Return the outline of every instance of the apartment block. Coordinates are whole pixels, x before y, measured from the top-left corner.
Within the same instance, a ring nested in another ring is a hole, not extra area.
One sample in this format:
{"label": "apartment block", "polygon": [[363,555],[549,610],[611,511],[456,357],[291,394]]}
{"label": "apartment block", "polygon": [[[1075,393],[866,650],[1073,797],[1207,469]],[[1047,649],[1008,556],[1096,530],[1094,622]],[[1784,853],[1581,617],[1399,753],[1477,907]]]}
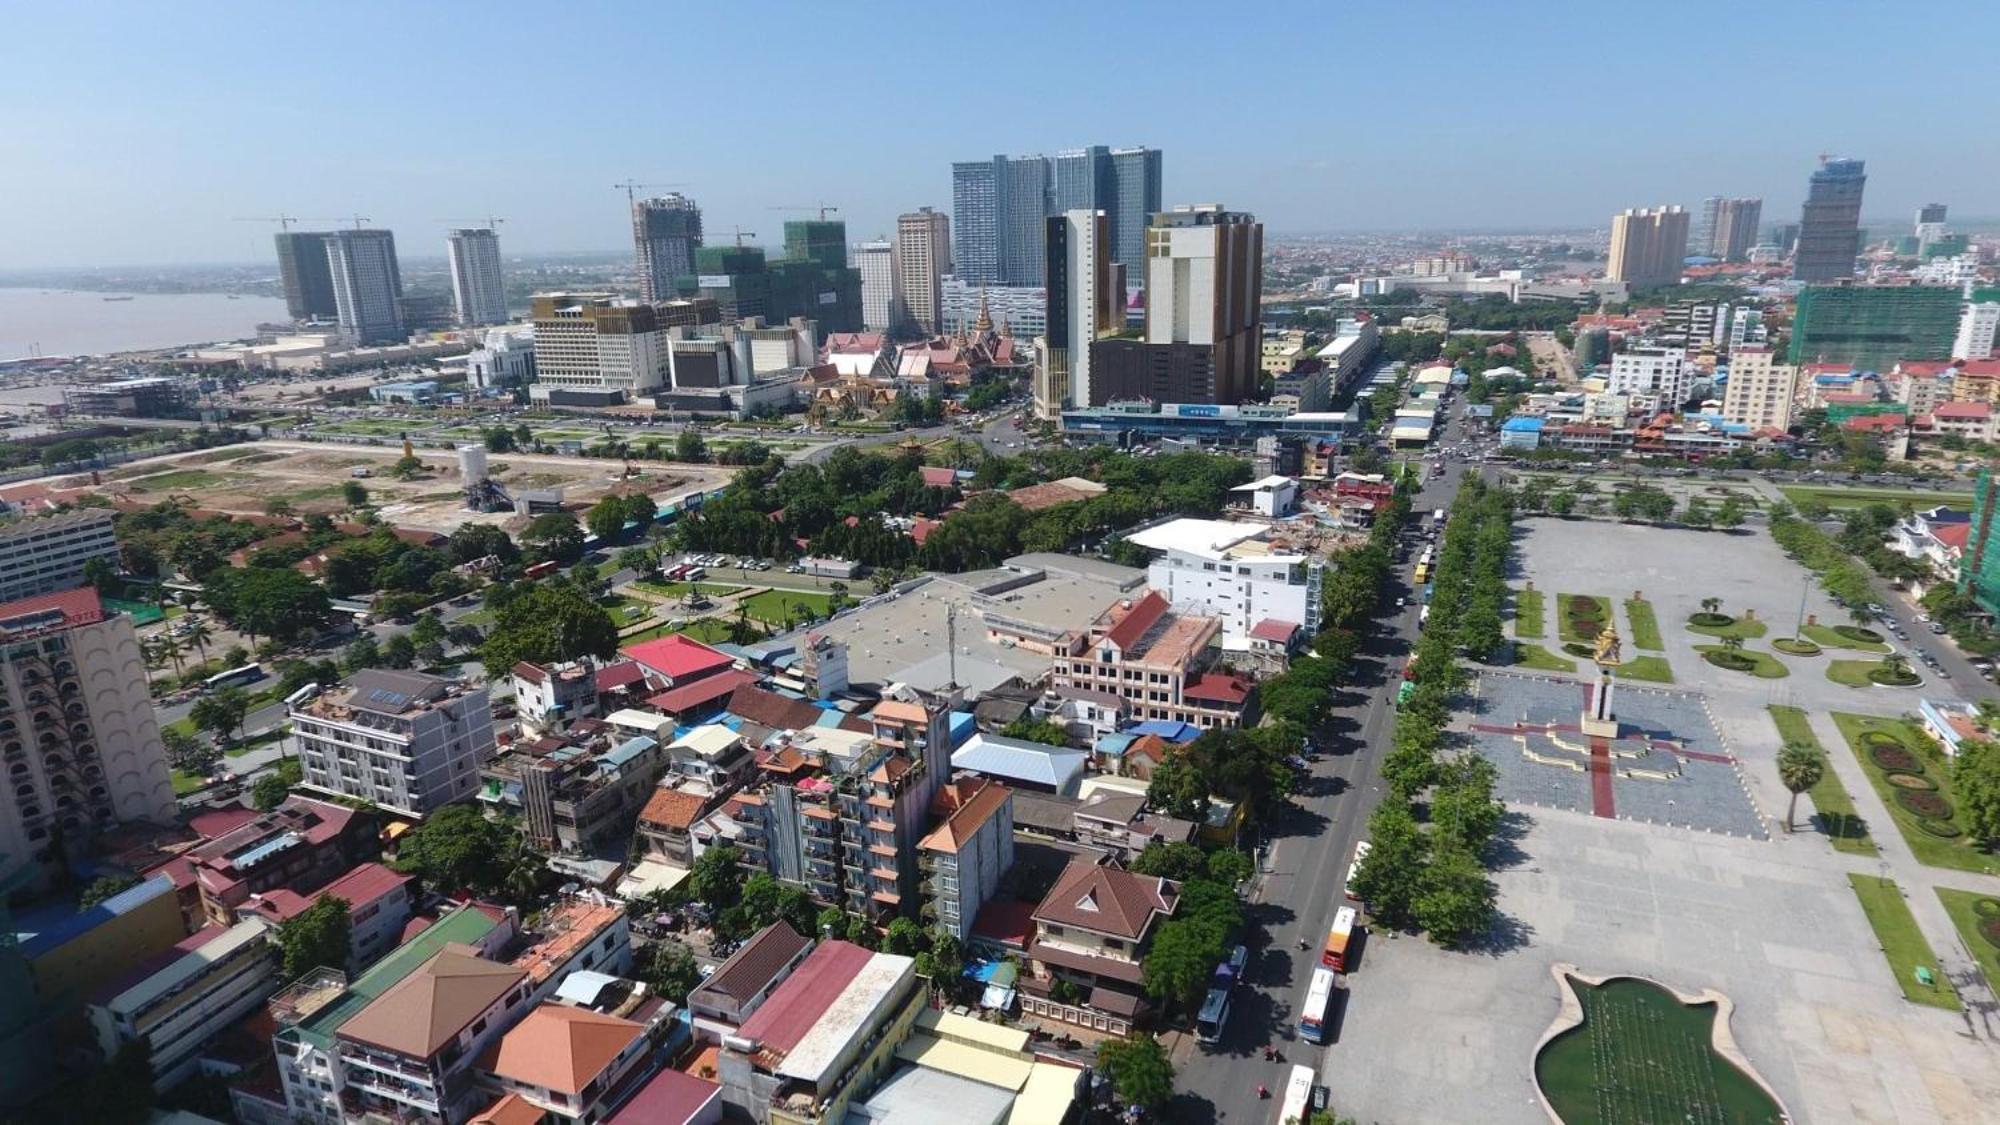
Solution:
{"label": "apartment block", "polygon": [[0,601],[9,601],[72,589],[83,585],[84,568],[93,559],[101,559],[116,568],[120,552],[113,533],[113,512],[97,509],[80,510],[0,523]]}
{"label": "apartment block", "polygon": [[1797,367],[1774,363],[1775,357],[1768,349],[1746,347],[1731,353],[1722,409],[1723,417],[1731,422],[1750,426],[1754,429],[1772,428],[1783,431],[1789,427],[1796,391]]}
{"label": "apartment block", "polygon": [[1637,287],[1672,284],[1679,280],[1688,248],[1689,215],[1682,207],[1663,206],[1655,209],[1629,209],[1613,217],[1606,274],[1608,280]]}
{"label": "apartment block", "polygon": [[307,892],[333,881],[356,866],[380,857],[379,818],[371,812],[295,795],[287,798],[279,807],[193,849],[187,856],[200,894],[205,918],[213,925],[236,922],[238,910],[252,904],[255,897],[280,891]]}
{"label": "apartment block", "polygon": [[1267,523],[1177,518],[1130,535],[1131,542],[1161,553],[1148,567],[1148,587],[1161,592],[1176,609],[1220,618],[1224,647],[1243,647],[1253,630],[1263,621],[1273,620],[1313,630],[1318,623],[1309,617],[1308,557],[1273,544]]}
{"label": "apartment block", "polygon": [[340,1100],[344,1118],[433,1119],[452,1125],[464,1121],[488,1099],[477,1083],[476,1061],[531,1004],[526,973],[512,966],[486,959],[462,947],[447,946],[358,1011],[335,1034],[335,1046],[345,1078]]}
{"label": "apartment block", "polygon": [[1689,398],[1694,374],[1683,347],[1633,346],[1614,356],[1606,389],[1611,394],[1631,396],[1648,396],[1654,409],[1666,411],[1676,410]]}
{"label": "apartment block", "polygon": [[229,925],[212,924],[176,944],[172,949],[97,988],[86,1009],[98,1047],[108,1059],[129,1043],[143,1042],[147,1047],[156,1090],[165,1091],[198,1072],[200,1050],[259,1006],[277,989],[279,957],[268,923],[256,918]]}
{"label": "apartment block", "polygon": [[942,277],[950,271],[951,257],[950,217],[927,207],[899,216],[892,257],[893,331],[904,336],[926,338],[939,334],[942,326]]}
{"label": "apartment block", "polygon": [[666,768],[667,752],[655,736],[632,733],[597,719],[580,719],[565,732],[515,740],[481,766],[478,800],[490,809],[518,816],[523,834],[539,848],[571,854],[592,853],[605,844],[628,836],[638,810],[644,805]]}
{"label": "apartment block", "polygon": [[944,929],[963,942],[968,941],[981,907],[997,893],[1001,877],[1013,865],[1014,851],[1012,791],[1002,783],[982,778],[962,778],[940,788],[931,810],[941,823],[918,844],[925,896],[922,911],[927,925]]}
{"label": "apartment block", "polygon": [[1134,718],[1181,721],[1205,728],[1235,726],[1241,722],[1254,685],[1239,677],[1211,670],[1222,628],[1219,618],[1175,613],[1163,592],[1149,589],[1136,599],[1121,599],[1099,615],[1088,628],[1065,637],[1054,662],[1053,685],[1058,689],[1095,690],[1127,700]]}
{"label": "apartment block", "polygon": [[417,907],[420,895],[416,878],[394,870],[378,862],[363,863],[316,890],[304,893],[283,888],[253,895],[236,909],[237,918],[261,920],[275,927],[299,915],[323,899],[336,897],[348,905],[350,927],[348,963],[340,967],[351,973],[369,965],[395,947]]}
{"label": "apartment block", "polygon": [[26,873],[38,881],[54,874],[60,864],[86,856],[95,837],[125,823],[172,824],[179,813],[139,646],[129,618],[105,612],[96,589],[85,587],[0,603],[0,758],[9,786],[0,801],[0,880]]}
{"label": "apartment block", "polygon": [[484,1068],[501,1090],[522,1099],[531,1107],[564,1122],[595,1123],[628,1098],[651,1070],[646,1057],[651,1044],[645,1024],[610,1014],[561,1004],[544,1003],[532,1009],[504,1034]]}
{"label": "apartment block", "polygon": [[359,798],[407,815],[422,816],[441,805],[473,795],[479,783],[479,771],[496,747],[488,688],[419,673],[368,669],[289,709],[306,787],[337,795]]}
{"label": "apartment block", "polygon": [[1996,335],[2000,335],[2000,302],[1984,301],[1971,301],[1963,306],[1952,349],[1952,357],[1960,359],[1985,359],[1993,357],[1995,351]]}

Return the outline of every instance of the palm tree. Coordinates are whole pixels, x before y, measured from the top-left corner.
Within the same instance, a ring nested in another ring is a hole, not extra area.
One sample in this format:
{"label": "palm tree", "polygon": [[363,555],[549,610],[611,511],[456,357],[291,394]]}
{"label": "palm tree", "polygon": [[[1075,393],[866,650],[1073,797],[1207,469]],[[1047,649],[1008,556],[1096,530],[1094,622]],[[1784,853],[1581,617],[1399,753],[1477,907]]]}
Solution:
{"label": "palm tree", "polygon": [[1740,652],[1744,646],[1743,638],[1735,635],[1721,637],[1722,647],[1727,651],[1733,653]]}
{"label": "palm tree", "polygon": [[191,644],[196,647],[205,665],[207,661],[205,646],[206,641],[213,638],[213,632],[202,616],[190,615],[183,633],[184,643]]}
{"label": "palm tree", "polygon": [[1890,679],[1900,680],[1906,678],[1910,675],[1910,668],[1908,660],[1904,654],[1892,652],[1884,657],[1881,662],[1881,668],[1884,676]]}
{"label": "palm tree", "polygon": [[157,650],[163,658],[170,660],[173,664],[177,675],[181,674],[183,648],[175,638],[168,634],[157,639],[155,643]]}
{"label": "palm tree", "polygon": [[1710,614],[1718,614],[1722,605],[1722,600],[1717,597],[1708,597],[1701,600],[1700,604],[1704,612]]}
{"label": "palm tree", "polygon": [[1781,782],[1791,794],[1785,825],[1786,832],[1793,831],[1798,795],[1818,784],[1824,775],[1825,761],[1818,749],[1802,742],[1788,742],[1783,746],[1777,759],[1777,766]]}

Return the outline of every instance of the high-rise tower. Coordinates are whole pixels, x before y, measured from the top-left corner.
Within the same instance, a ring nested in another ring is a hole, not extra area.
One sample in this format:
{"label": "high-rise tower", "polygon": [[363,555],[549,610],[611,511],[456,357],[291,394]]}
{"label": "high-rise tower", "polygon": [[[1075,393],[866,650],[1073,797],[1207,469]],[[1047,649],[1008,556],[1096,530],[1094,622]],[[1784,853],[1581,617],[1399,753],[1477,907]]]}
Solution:
{"label": "high-rise tower", "polygon": [[917,211],[899,216],[893,255],[895,308],[891,311],[896,331],[904,335],[929,337],[941,331],[941,280],[950,262],[950,220],[944,213],[925,207]]}
{"label": "high-rise tower", "polygon": [[676,280],[694,274],[694,250],[703,244],[701,211],[695,203],[680,193],[671,193],[665,196],[639,200],[633,204],[633,229],[642,300],[651,301],[669,301],[677,295]]}
{"label": "high-rise tower", "polygon": [[1860,249],[1859,219],[1866,179],[1864,160],[1822,155],[1820,168],[1812,174],[1807,198],[1803,204],[1792,278],[1803,281],[1835,280],[1852,276]]}
{"label": "high-rise tower", "polygon": [[1606,278],[1633,286],[1673,284],[1679,280],[1687,252],[1689,215],[1682,207],[1665,206],[1653,209],[1629,209],[1613,217]]}
{"label": "high-rise tower", "polygon": [[458,324],[468,327],[502,324],[508,320],[505,290],[497,232],[489,227],[452,230],[448,238],[448,251],[452,284]]}
{"label": "high-rise tower", "polygon": [[401,302],[403,292],[393,233],[383,229],[356,229],[338,231],[325,235],[326,254],[333,287],[339,325],[343,332],[362,345],[401,341],[406,334]]}
{"label": "high-rise tower", "polygon": [[326,248],[327,233],[323,232],[285,232],[277,233],[275,240],[282,285],[290,316],[295,320],[333,320],[338,314]]}

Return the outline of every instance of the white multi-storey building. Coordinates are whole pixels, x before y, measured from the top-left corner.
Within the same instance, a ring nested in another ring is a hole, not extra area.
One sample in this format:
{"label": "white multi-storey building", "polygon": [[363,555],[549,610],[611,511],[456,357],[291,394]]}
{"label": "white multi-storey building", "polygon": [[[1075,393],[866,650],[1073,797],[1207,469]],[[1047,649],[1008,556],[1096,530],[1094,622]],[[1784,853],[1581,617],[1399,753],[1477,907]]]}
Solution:
{"label": "white multi-storey building", "polygon": [[1954,359],[1984,359],[1994,357],[1996,334],[2000,334],[2000,302],[1967,303],[1963,307],[1952,353]]}
{"label": "white multi-storey building", "polygon": [[505,323],[508,318],[502,263],[496,231],[490,228],[469,228],[453,230],[448,238],[449,264],[458,322],[462,326],[481,326]]}
{"label": "white multi-storey building", "polygon": [[1770,427],[1784,431],[1790,424],[1798,368],[1775,363],[1773,354],[1764,347],[1746,347],[1732,351],[1721,413],[1728,421],[1758,428]]}
{"label": "white multi-storey building", "polygon": [[477,389],[490,389],[531,383],[536,375],[533,327],[529,326],[511,330],[494,328],[485,334],[482,347],[467,355],[467,374],[469,383]]}
{"label": "white multi-storey building", "polygon": [[84,570],[91,559],[102,559],[116,567],[120,552],[114,536],[113,512],[100,509],[79,510],[0,524],[0,602],[76,588],[83,584]]}
{"label": "white multi-storey building", "polygon": [[1676,347],[1638,346],[1613,356],[1607,389],[1610,393],[1635,396],[1650,395],[1656,399],[1659,408],[1665,410],[1677,409],[1689,396],[1692,380],[1692,370],[1686,359],[1685,349]]}
{"label": "white multi-storey building", "polygon": [[1129,536],[1131,543],[1161,552],[1148,569],[1148,586],[1163,593],[1175,608],[1221,619],[1225,649],[1234,641],[1245,641],[1258,622],[1269,619],[1309,628],[1306,556],[1275,548],[1268,540],[1268,529],[1260,523],[1178,518]]}
{"label": "white multi-storey building", "polygon": [[479,769],[493,754],[496,744],[488,688],[418,673],[367,669],[289,710],[307,788],[366,800],[398,812],[419,817],[444,804],[471,795],[479,781]]}
{"label": "white multi-storey building", "polygon": [[1004,327],[1008,334],[1019,339],[1030,339],[1045,332],[1047,325],[1047,289],[1040,287],[983,287],[948,277],[942,284],[944,331],[948,334],[970,333],[984,311],[998,327]]}
{"label": "white multi-storey building", "polygon": [[0,767],[6,771],[6,791],[0,795],[0,881],[28,868],[55,875],[66,859],[87,854],[93,836],[123,823],[172,824],[179,812],[147,682],[146,667],[129,617],[105,612],[96,590],[85,587],[0,604]]}
{"label": "white multi-storey building", "polygon": [[895,327],[894,298],[894,245],[885,239],[861,244],[854,252],[854,263],[860,274],[863,325],[870,331],[887,331]]}
{"label": "white multi-storey building", "polygon": [[1733,313],[1728,323],[1727,348],[1732,352],[1739,348],[1760,346],[1768,342],[1767,329],[1760,309],[1737,308]]}
{"label": "white multi-storey building", "polygon": [[1043,335],[1036,337],[1036,363],[1033,380],[1036,415],[1047,420],[1058,419],[1064,409],[1092,405],[1091,343],[1107,332],[1122,330],[1122,293],[1114,293],[1108,218],[1104,212],[1079,209],[1046,220],[1045,266],[1048,278]]}
{"label": "white multi-storey building", "polygon": [[402,343],[406,333],[401,301],[403,290],[392,231],[377,229],[356,229],[331,232],[326,237],[325,245],[340,328],[344,334],[359,344]]}
{"label": "white multi-storey building", "polygon": [[209,926],[175,946],[173,957],[149,974],[108,984],[88,1004],[87,1015],[99,1047],[107,1058],[115,1056],[125,1044],[145,1042],[156,1090],[166,1091],[197,1071],[201,1049],[264,1002],[278,987],[279,956],[268,937],[271,927],[264,920],[252,918],[227,927]]}

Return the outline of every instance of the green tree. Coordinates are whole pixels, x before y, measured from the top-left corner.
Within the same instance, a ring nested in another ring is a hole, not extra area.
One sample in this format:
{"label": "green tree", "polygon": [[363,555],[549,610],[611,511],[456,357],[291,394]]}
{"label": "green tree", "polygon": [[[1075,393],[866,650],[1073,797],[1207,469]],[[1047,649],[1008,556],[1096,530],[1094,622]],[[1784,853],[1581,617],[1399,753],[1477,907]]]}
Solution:
{"label": "green tree", "polygon": [[1415,921],[1426,930],[1432,941],[1447,947],[1457,947],[1490,929],[1495,917],[1495,888],[1478,859],[1470,850],[1455,846],[1438,848],[1420,874],[1411,907]]}
{"label": "green tree", "polygon": [[422,461],[413,454],[407,454],[398,458],[391,467],[390,474],[398,480],[407,481],[413,480],[424,473],[424,467]]}
{"label": "green tree", "polygon": [[1782,747],[1777,759],[1777,769],[1781,782],[1791,795],[1788,805],[1785,828],[1788,833],[1794,828],[1797,801],[1800,794],[1817,785],[1824,775],[1825,765],[1824,757],[1814,746],[1801,742],[1788,742]]}
{"label": "green tree", "polygon": [[368,489],[358,481],[354,480],[344,481],[341,487],[341,493],[344,504],[349,508],[360,508],[368,504],[370,497]]}
{"label": "green tree", "polygon": [[248,712],[249,702],[247,694],[237,687],[227,687],[202,697],[190,708],[189,717],[196,727],[210,732],[224,742],[233,742]]}
{"label": "green tree", "polygon": [[544,583],[531,586],[526,594],[510,599],[496,613],[494,623],[479,651],[484,667],[500,672],[523,660],[540,664],[573,660],[585,656],[610,657],[618,648],[617,627],[607,611],[587,595],[565,583]]}
{"label": "green tree", "polygon": [[999,732],[1005,737],[1016,738],[1054,746],[1067,746],[1069,739],[1068,732],[1062,724],[1046,718],[1038,719],[1025,715],[1010,723]]}
{"label": "green tree", "polygon": [[95,588],[101,594],[108,597],[114,597],[123,592],[123,583],[119,580],[115,566],[112,562],[102,557],[94,557],[86,561],[82,572],[83,584]]}
{"label": "green tree", "polygon": [[706,444],[701,435],[693,430],[684,428],[676,437],[674,460],[689,463],[702,463],[708,459]]}
{"label": "green tree", "polygon": [[161,728],[162,742],[170,765],[175,769],[199,776],[205,776],[215,767],[221,756],[220,750],[212,744],[203,740],[181,727],[167,726]]}
{"label": "green tree", "polygon": [[1170,1009],[1182,1003],[1191,1003],[1199,997],[1223,954],[1224,934],[1200,920],[1177,918],[1161,923],[1142,961],[1144,987],[1149,995],[1161,1001]]}
{"label": "green tree", "polygon": [[381,661],[378,643],[373,634],[364,634],[342,649],[340,663],[342,670],[348,673],[379,666]]}
{"label": "green tree", "polygon": [[292,788],[302,780],[302,767],[296,758],[284,758],[272,770],[259,777],[252,787],[251,794],[253,807],[261,811],[269,811],[278,807],[289,794]]}
{"label": "green tree", "polygon": [[126,890],[138,885],[141,881],[137,876],[126,874],[100,876],[82,889],[78,896],[77,905],[79,909],[87,909]]}
{"label": "green tree", "polygon": [[1952,768],[1953,792],[1958,799],[1960,819],[1970,834],[1989,843],[2000,839],[2000,743],[1988,738],[1968,738],[1961,741]]}
{"label": "green tree", "polygon": [[351,955],[351,918],[349,901],[338,897],[324,895],[304,911],[281,923],[275,936],[282,953],[282,980],[296,980],[315,968],[324,967],[345,971]]}
{"label": "green tree", "polygon": [[693,897],[708,906],[713,913],[718,914],[737,904],[742,897],[746,885],[740,862],[740,853],[732,845],[718,845],[705,850],[695,862],[687,882]]}
{"label": "green tree", "polygon": [[906,917],[899,917],[892,920],[886,930],[883,948],[885,952],[905,956],[913,956],[925,951],[927,941],[923,930],[912,920]]}
{"label": "green tree", "polygon": [[1206,817],[1209,788],[1207,779],[1184,755],[1170,754],[1155,769],[1148,785],[1148,804],[1180,819],[1200,821]]}
{"label": "green tree", "polygon": [[1413,906],[1427,858],[1428,843],[1407,803],[1394,799],[1384,801],[1369,818],[1368,827],[1371,850],[1360,863],[1354,879],[1354,891],[1368,906],[1371,914],[1391,926],[1405,926],[1411,922]]}
{"label": "green tree", "polygon": [[487,819],[476,805],[458,802],[436,810],[399,840],[395,865],[398,870],[418,876],[433,892],[442,894],[465,890],[489,891],[498,887],[505,877],[511,830]]}
{"label": "green tree", "polygon": [[433,613],[426,613],[418,618],[409,633],[409,638],[413,645],[417,659],[425,665],[435,665],[441,662],[445,656],[447,641],[447,630],[439,616]]}
{"label": "green tree", "polygon": [[1125,1038],[1103,1040],[1097,1045],[1096,1056],[1098,1065],[1111,1079],[1114,1091],[1122,1102],[1156,1112],[1162,1109],[1173,1096],[1174,1067],[1159,1043],[1149,1035],[1139,1033]]}
{"label": "green tree", "polygon": [[381,647],[380,656],[382,664],[391,669],[408,669],[416,663],[417,655],[417,646],[408,633],[400,633],[390,637]]}
{"label": "green tree", "polygon": [[1732,495],[1724,498],[1712,513],[1711,519],[1715,526],[1727,530],[1742,526],[1746,519],[1745,505],[1740,499]]}
{"label": "green tree", "polygon": [[655,944],[641,977],[655,992],[674,1004],[685,1004],[687,995],[702,981],[700,967],[690,949],[676,942],[664,941]]}
{"label": "green tree", "polygon": [[627,507],[622,495],[608,494],[596,502],[585,514],[585,523],[589,533],[602,541],[612,540],[621,534],[627,518]]}
{"label": "green tree", "polygon": [[1567,517],[1573,513],[1576,507],[1577,499],[1575,493],[1568,491],[1557,491],[1548,498],[1547,507],[1550,513],[1559,517]]}
{"label": "green tree", "polygon": [[1182,881],[1203,876],[1208,872],[1209,860],[1199,847],[1187,842],[1155,843],[1147,847],[1131,860],[1129,868],[1133,873]]}
{"label": "green tree", "polygon": [[186,624],[182,631],[182,641],[196,648],[204,665],[208,662],[205,645],[214,638],[214,633],[204,617],[197,615],[188,615],[183,619]]}
{"label": "green tree", "polygon": [[1430,819],[1439,838],[1438,846],[1456,846],[1476,854],[1483,849],[1498,827],[1504,814],[1504,808],[1494,796],[1495,768],[1486,758],[1474,755],[1457,759],[1443,769],[1442,782],[1432,796]]}
{"label": "green tree", "polygon": [[585,533],[572,514],[565,512],[551,512],[535,517],[521,535],[520,540],[527,556],[534,561],[554,561],[566,566],[574,563],[582,557],[585,549]]}

